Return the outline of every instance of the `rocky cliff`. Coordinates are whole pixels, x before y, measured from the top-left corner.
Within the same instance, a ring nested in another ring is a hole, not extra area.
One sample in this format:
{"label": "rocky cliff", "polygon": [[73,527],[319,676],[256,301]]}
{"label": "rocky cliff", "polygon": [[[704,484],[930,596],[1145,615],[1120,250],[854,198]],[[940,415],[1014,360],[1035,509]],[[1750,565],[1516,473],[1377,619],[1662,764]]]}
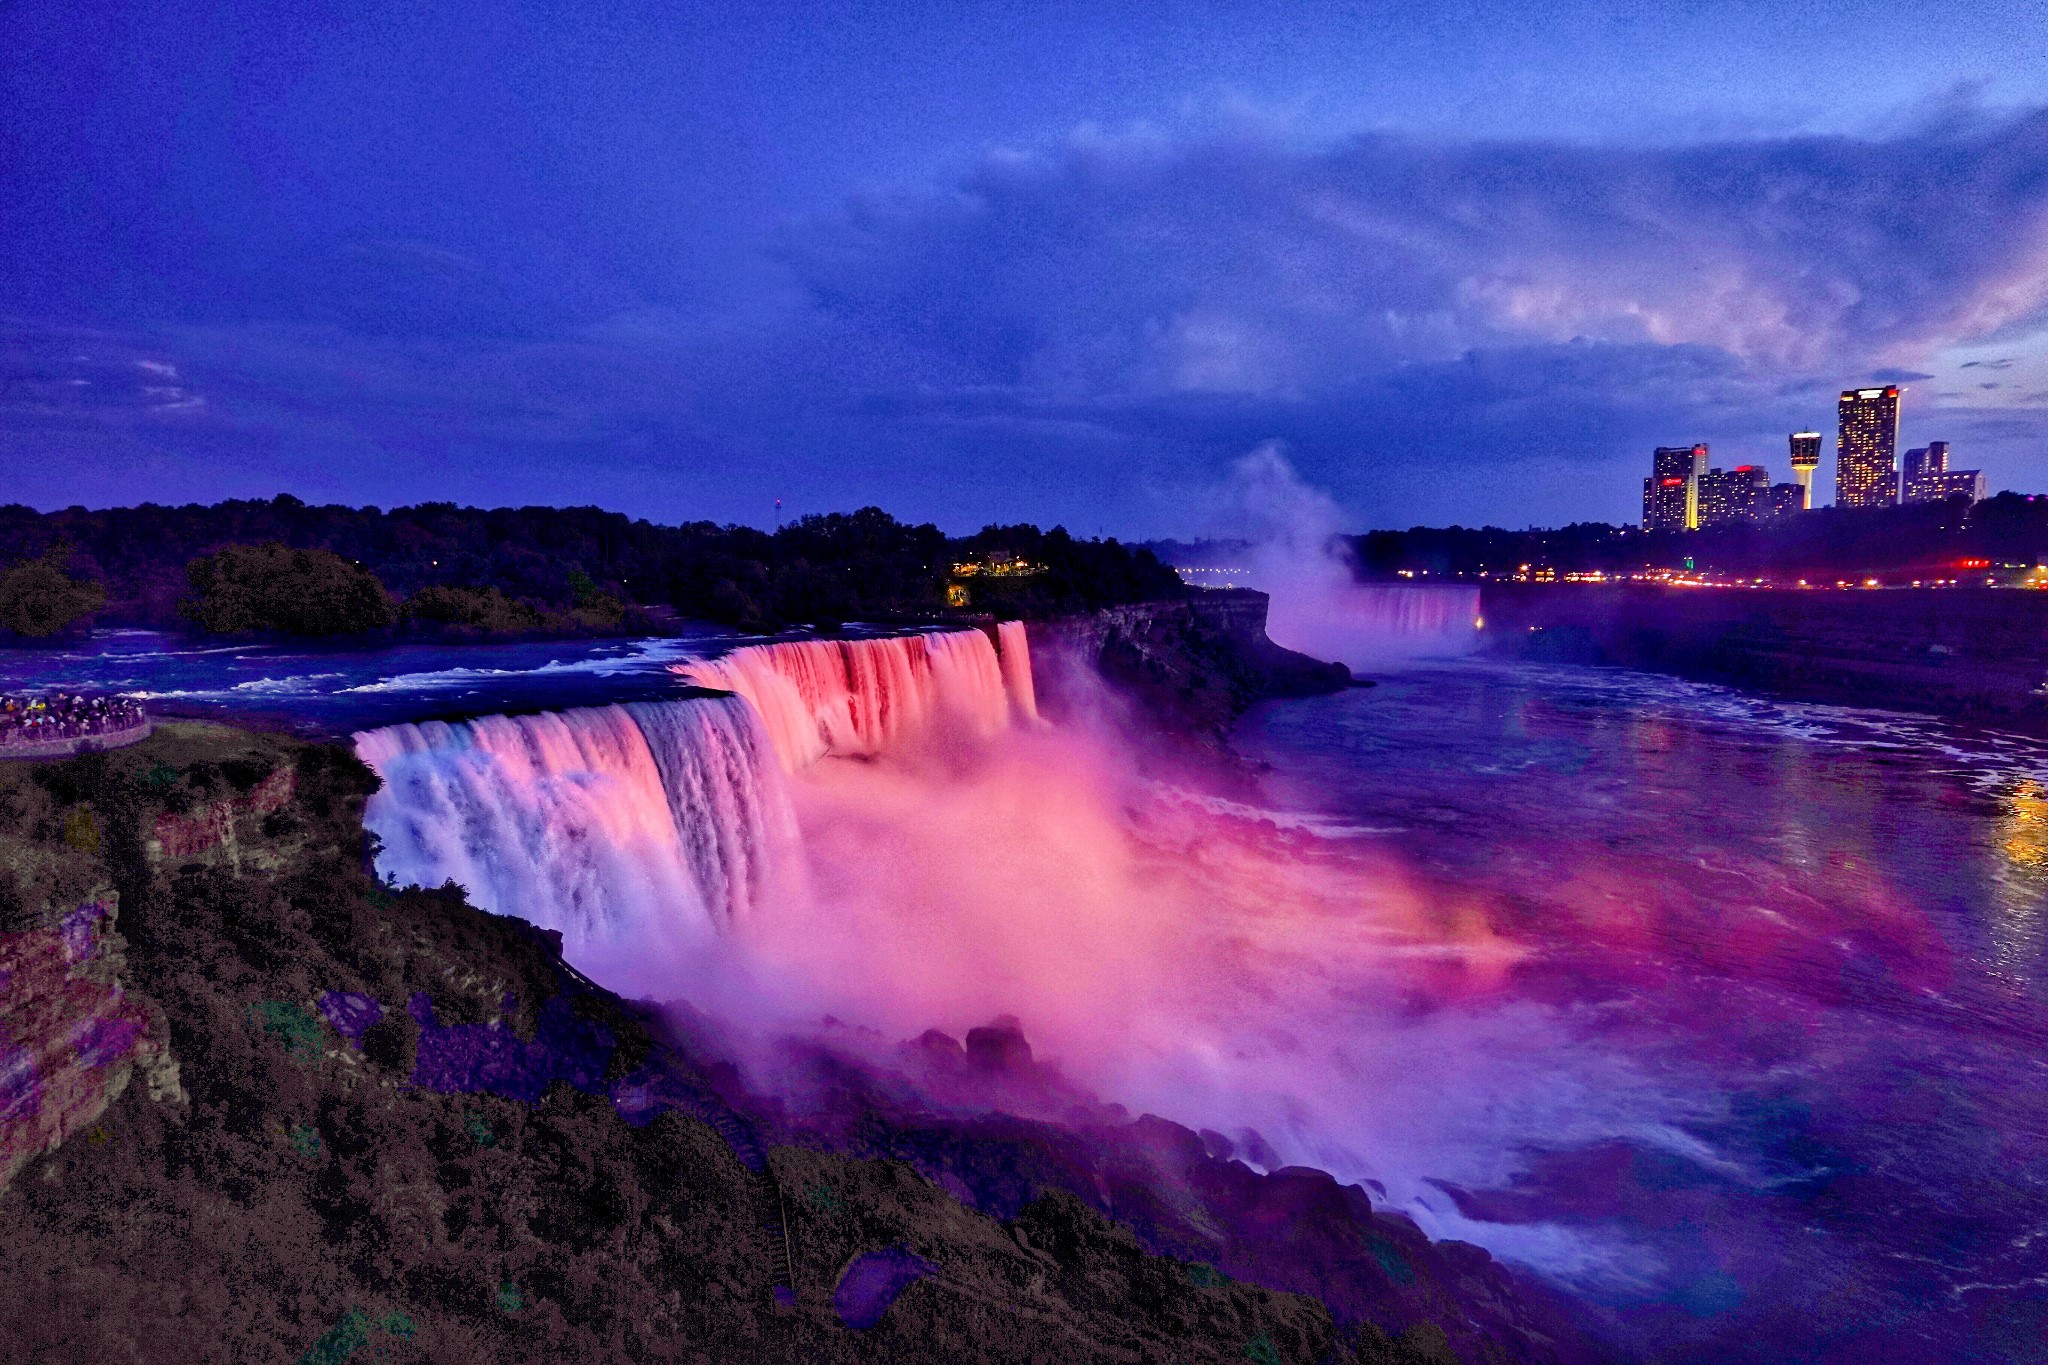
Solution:
{"label": "rocky cliff", "polygon": [[1053,716],[1088,704],[1095,678],[1106,681],[1130,704],[1144,728],[1164,730],[1218,745],[1243,710],[1263,699],[1331,693],[1351,684],[1351,673],[1341,664],[1319,661],[1277,645],[1266,634],[1268,595],[1248,589],[1195,590],[1187,599],[1113,607],[1084,616],[1030,624],[1030,637],[1042,703]]}
{"label": "rocky cliff", "polygon": [[[0,898],[12,938],[4,1023],[63,1083],[53,1111],[0,1103],[0,1143],[16,1154],[0,1197],[0,1247],[14,1292],[0,1298],[0,1337],[9,1358],[42,1361],[963,1361],[1407,1362],[1584,1359],[1571,1333],[1479,1250],[1436,1243],[1319,1172],[1258,1172],[1212,1138],[1073,1098],[1074,1123],[1007,1117],[1058,1087],[999,1024],[960,1043],[929,1036],[881,1071],[815,1047],[800,1068],[814,1086],[807,1104],[751,1093],[709,1033],[663,1022],[578,977],[548,934],[468,907],[459,889],[384,888],[367,874],[360,807],[375,778],[345,750],[214,726],[170,724],[133,749],[0,772]],[[85,927],[65,917],[88,895],[99,910]]]}

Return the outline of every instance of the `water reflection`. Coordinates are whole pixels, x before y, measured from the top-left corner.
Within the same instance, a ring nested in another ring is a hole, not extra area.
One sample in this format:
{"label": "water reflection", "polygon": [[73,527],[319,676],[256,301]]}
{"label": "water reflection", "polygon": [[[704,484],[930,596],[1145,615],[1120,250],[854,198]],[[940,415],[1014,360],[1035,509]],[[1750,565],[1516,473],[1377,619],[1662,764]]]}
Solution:
{"label": "water reflection", "polygon": [[2037,742],[1841,708],[1788,706],[1670,680],[1614,672],[1469,665],[1386,680],[1374,691],[1260,711],[1244,726],[1243,743],[1279,770],[1274,799],[1379,830],[1435,884],[1421,894],[1487,908],[1493,930],[1521,951],[1499,995],[1544,1009],[1575,1040],[1542,1063],[1568,1076],[1581,1056],[1617,1055],[1661,1087],[1691,1146],[1652,1126],[1595,1139],[1530,1128],[1501,1139],[1520,1148],[1519,1167],[1491,1187],[1455,1191],[1465,1218],[1569,1229],[1632,1249],[1644,1283],[1579,1286],[1610,1305],[1624,1344],[1673,1360],[1884,1360],[1910,1340],[1915,1360],[2013,1359],[2048,1280],[2048,1025],[2042,939],[2048,888],[2048,750]]}

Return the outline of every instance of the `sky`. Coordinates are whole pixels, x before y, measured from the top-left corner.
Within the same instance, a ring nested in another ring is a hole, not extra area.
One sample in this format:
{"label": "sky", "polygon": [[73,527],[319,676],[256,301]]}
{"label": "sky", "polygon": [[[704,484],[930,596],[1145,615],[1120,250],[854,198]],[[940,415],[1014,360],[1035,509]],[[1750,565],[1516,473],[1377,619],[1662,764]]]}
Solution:
{"label": "sky", "polygon": [[203,4],[18,0],[0,8],[0,434],[16,498],[44,508],[294,494],[310,501],[597,504],[657,520],[749,521],[872,504],[958,531],[1018,519],[1128,537],[1203,534],[1218,484],[1249,450],[1276,448],[1357,527],[1636,520],[1652,446],[1709,441],[1714,465],[1763,462],[1784,478],[1787,432],[1832,429],[1841,387],[1903,383],[1902,447],[1942,438],[1993,487],[2048,492],[2048,14],[2036,3],[1449,3],[1443,4],[801,3],[742,6],[433,0]]}

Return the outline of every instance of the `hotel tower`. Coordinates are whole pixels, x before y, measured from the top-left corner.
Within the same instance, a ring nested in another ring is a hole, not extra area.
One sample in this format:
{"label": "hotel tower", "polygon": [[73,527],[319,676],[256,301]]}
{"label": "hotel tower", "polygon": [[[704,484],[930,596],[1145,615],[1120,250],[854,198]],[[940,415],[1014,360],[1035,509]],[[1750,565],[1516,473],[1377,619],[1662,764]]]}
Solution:
{"label": "hotel tower", "polygon": [[1836,506],[1848,508],[1878,508],[1898,505],[1899,481],[1896,462],[1900,388],[1891,386],[1843,391],[1838,402],[1839,421]]}

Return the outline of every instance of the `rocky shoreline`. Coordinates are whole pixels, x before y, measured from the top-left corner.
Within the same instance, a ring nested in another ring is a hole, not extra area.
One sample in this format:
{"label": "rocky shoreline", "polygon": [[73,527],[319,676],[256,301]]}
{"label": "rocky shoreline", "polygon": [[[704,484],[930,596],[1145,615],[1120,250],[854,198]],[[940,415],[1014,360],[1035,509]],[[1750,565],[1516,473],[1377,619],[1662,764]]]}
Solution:
{"label": "rocky shoreline", "polygon": [[1184,600],[1111,607],[1085,616],[1029,624],[1041,704],[1053,715],[1082,711],[1101,702],[1101,681],[1121,705],[1126,728],[1147,735],[1167,734],[1223,753],[1230,729],[1246,709],[1262,700],[1330,694],[1353,684],[1345,665],[1317,660],[1278,645],[1266,635],[1268,595],[1251,589],[1196,589]]}

